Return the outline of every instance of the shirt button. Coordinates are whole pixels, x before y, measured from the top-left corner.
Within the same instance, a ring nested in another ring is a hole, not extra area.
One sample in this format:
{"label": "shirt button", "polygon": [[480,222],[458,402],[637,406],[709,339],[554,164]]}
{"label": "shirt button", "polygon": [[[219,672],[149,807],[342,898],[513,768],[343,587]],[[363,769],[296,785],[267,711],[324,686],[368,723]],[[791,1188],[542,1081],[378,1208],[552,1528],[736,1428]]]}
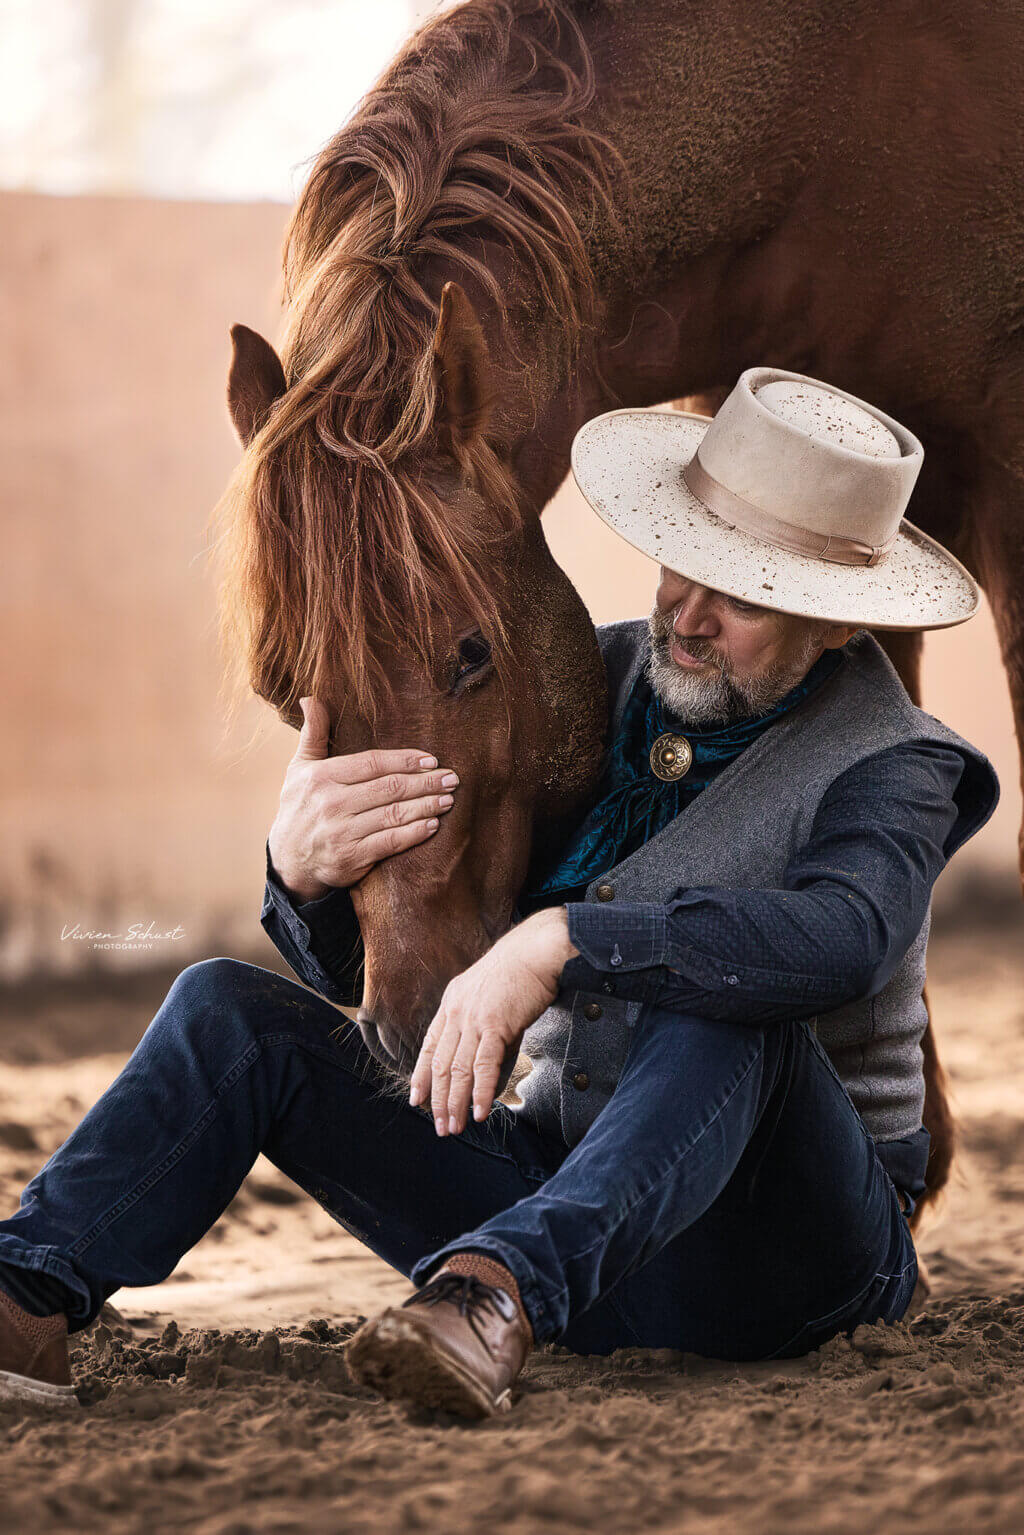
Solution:
{"label": "shirt button", "polygon": [[606,902],[613,899],[615,893],[614,886],[607,884],[602,884],[597,887],[596,892],[597,898],[601,901]]}
{"label": "shirt button", "polygon": [[575,1088],[581,1091],[586,1090],[589,1086],[589,1075],[584,1071],[580,1071],[575,1074],[572,1080]]}
{"label": "shirt button", "polygon": [[723,979],[726,984],[733,986],[739,984],[739,977],[735,974],[731,973],[724,976]]}
{"label": "shirt button", "polygon": [[595,1020],[602,1016],[603,1010],[601,1006],[595,1002],[585,1004],[584,1013],[588,1019]]}

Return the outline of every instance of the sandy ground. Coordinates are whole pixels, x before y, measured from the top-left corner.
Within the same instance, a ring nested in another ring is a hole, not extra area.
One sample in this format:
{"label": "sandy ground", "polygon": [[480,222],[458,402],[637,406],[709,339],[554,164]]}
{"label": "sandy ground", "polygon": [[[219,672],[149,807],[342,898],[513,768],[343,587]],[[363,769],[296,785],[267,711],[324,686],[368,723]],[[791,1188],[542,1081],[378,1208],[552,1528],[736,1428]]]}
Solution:
{"label": "sandy ground", "polygon": [[[610,1531],[1021,1531],[1024,1521],[1024,937],[1019,924],[995,932],[933,936],[931,992],[942,1051],[952,1075],[966,1140],[957,1183],[920,1243],[935,1279],[932,1300],[909,1324],[861,1329],[803,1360],[760,1366],[721,1364],[665,1351],[628,1351],[589,1361],[548,1346],[532,1356],[517,1406],[509,1417],[473,1426],[383,1403],[351,1384],[344,1360],[344,1342],[359,1318],[409,1293],[409,1285],[361,1247],[263,1161],[221,1220],[164,1286],[116,1296],[117,1313],[75,1341],[74,1368],[83,1410],[59,1418],[0,1410],[0,1528],[12,1531],[329,1531]],[[21,1186],[110,1081],[161,1000],[170,976],[117,983],[87,996],[82,985],[0,999],[0,1208],[13,1208]]]}

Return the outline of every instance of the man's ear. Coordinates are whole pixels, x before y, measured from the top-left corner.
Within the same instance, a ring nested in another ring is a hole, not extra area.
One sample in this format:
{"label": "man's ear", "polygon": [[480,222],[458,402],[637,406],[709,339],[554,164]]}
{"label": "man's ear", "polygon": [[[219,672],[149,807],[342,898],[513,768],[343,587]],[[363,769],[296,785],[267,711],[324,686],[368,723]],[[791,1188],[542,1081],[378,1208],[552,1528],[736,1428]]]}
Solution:
{"label": "man's ear", "polygon": [[438,419],[443,448],[455,453],[484,432],[494,403],[494,388],[487,344],[473,306],[458,283],[448,280],[442,290],[439,317],[433,343],[433,366],[441,397]]}
{"label": "man's ear", "polygon": [[243,447],[247,446],[264,424],[275,401],[286,392],[287,386],[281,362],[273,347],[257,333],[244,325],[236,324],[231,329],[233,352],[227,387],[228,408],[236,431]]}

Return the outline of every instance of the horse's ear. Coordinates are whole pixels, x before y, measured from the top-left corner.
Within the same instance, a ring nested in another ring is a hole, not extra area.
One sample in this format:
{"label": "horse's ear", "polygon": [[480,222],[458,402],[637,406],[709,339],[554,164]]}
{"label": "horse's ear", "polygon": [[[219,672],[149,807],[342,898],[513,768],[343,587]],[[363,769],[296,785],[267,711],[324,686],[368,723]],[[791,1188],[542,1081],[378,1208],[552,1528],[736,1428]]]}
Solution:
{"label": "horse's ear", "polygon": [[287,385],[282,365],[273,347],[259,334],[242,324],[235,324],[231,329],[233,352],[228,381],[227,394],[228,406],[232,421],[243,447],[248,444],[264,424],[274,402],[286,392]]}
{"label": "horse's ear", "polygon": [[453,449],[467,445],[485,430],[494,402],[494,387],[487,344],[473,306],[457,281],[447,281],[442,290],[439,316],[432,349],[434,373],[440,390],[438,421],[444,446]]}

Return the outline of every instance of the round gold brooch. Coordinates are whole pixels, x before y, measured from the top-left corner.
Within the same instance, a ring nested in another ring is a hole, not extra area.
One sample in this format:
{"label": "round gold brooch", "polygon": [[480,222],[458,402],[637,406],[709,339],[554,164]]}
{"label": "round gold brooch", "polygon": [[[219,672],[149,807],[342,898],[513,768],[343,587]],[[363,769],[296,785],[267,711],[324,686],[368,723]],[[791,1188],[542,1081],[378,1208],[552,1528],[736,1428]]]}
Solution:
{"label": "round gold brooch", "polygon": [[653,744],[650,753],[650,765],[656,776],[665,781],[674,781],[685,775],[691,766],[693,759],[693,753],[690,743],[684,736],[675,733],[667,732],[659,736]]}

